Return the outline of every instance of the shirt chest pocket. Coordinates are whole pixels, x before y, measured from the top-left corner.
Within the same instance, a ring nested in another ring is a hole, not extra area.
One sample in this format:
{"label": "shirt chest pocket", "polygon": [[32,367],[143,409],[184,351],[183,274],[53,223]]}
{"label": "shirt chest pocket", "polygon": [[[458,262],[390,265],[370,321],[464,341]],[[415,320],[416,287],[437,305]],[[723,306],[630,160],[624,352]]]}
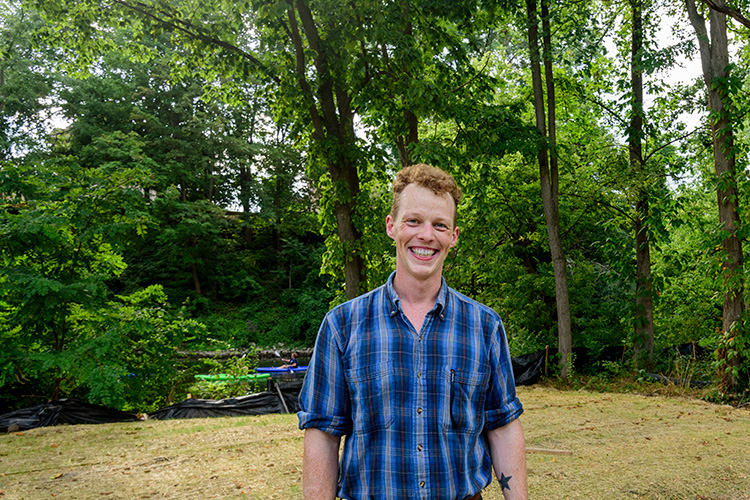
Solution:
{"label": "shirt chest pocket", "polygon": [[353,433],[358,434],[366,434],[377,430],[389,428],[392,424],[394,419],[393,405],[394,401],[394,368],[388,363],[380,365],[353,370],[347,370],[346,375],[352,403],[353,415]]}
{"label": "shirt chest pocket", "polygon": [[484,405],[488,376],[486,372],[469,372],[451,369],[446,369],[444,373],[444,381],[446,389],[444,395],[445,407],[443,425],[444,430],[455,432],[467,433],[480,432],[484,426]]}

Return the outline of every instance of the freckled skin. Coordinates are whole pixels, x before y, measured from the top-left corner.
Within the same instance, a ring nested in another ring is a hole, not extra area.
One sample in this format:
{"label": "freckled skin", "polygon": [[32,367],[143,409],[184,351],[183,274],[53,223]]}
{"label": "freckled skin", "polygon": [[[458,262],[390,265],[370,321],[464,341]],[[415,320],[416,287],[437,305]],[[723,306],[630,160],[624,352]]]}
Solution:
{"label": "freckled skin", "polygon": [[416,285],[421,288],[426,285],[431,288],[435,286],[439,289],[444,261],[452,247],[456,244],[460,228],[454,226],[455,204],[448,192],[438,196],[430,189],[417,184],[410,184],[403,189],[399,209],[395,219],[389,215],[386,219],[387,234],[396,242],[396,287]]}

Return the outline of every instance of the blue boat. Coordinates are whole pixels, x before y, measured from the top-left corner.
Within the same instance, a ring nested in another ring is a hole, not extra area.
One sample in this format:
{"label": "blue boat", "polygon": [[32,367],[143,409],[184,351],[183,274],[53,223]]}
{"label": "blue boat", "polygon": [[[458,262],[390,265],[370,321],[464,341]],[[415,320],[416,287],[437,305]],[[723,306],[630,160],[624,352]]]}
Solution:
{"label": "blue boat", "polygon": [[306,366],[299,366],[295,368],[270,367],[260,367],[256,368],[256,373],[263,373],[278,374],[300,372],[306,372],[308,367]]}

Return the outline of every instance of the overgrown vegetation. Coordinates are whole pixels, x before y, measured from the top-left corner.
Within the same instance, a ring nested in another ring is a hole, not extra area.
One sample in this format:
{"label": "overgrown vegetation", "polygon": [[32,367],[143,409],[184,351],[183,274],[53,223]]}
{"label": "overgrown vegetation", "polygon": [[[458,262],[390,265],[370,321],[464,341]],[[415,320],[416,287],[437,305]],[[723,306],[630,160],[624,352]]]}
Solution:
{"label": "overgrown vegetation", "polygon": [[[513,356],[559,345],[557,287],[542,202],[537,152],[547,141],[535,127],[525,11],[512,4],[414,2],[414,10],[386,2],[339,4],[249,2],[157,3],[69,4],[60,0],[10,1],[0,13],[0,154],[0,408],[9,409],[57,397],[75,397],[124,409],[147,411],[193,393],[218,395],[246,391],[249,387],[192,387],[195,373],[216,370],[252,371],[252,367],[181,363],[176,350],[250,350],[257,346],[312,347],[321,319],[331,305],[381,284],[393,270],[393,250],[383,228],[393,173],[405,163],[424,161],[451,171],[466,195],[459,212],[460,238],[444,269],[452,287],[495,308],[503,316]],[[645,4],[642,54],[625,58],[638,23],[614,3],[552,3],[554,79],[557,134],[554,155],[559,167],[559,231],[565,258],[574,347],[596,354],[612,346],[622,346],[622,357],[595,365],[574,364],[567,384],[616,387],[656,374],[721,382],[710,398],[743,404],[750,379],[750,344],[745,315],[727,323],[727,298],[744,298],[742,269],[730,273],[725,245],[731,228],[718,223],[717,188],[736,187],[736,200],[748,199],[744,156],[748,143],[744,118],[732,121],[736,171],[717,175],[702,82],[672,83],[662,76],[676,68],[681,55],[694,55],[694,40],[686,35],[667,46],[656,36],[662,10]],[[745,116],[746,40],[737,37],[730,84],[723,87],[734,117]],[[639,61],[648,98],[641,131],[629,127],[638,111],[631,69]],[[686,361],[670,350],[688,342],[709,351],[707,360]],[[633,162],[634,137],[642,139],[641,163]],[[700,115],[703,124],[682,120],[684,111]],[[617,54],[604,53],[602,39],[611,40]],[[747,220],[747,204],[739,204],[737,216]],[[550,378],[558,374],[555,357],[547,370]],[[730,236],[744,243],[744,230]],[[186,30],[173,31],[177,18]]]}

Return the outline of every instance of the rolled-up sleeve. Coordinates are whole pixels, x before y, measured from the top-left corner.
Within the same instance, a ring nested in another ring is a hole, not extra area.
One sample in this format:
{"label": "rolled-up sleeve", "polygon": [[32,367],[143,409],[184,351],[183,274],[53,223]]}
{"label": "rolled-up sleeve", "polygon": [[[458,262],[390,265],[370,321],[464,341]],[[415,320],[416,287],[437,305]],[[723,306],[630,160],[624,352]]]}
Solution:
{"label": "rolled-up sleeve", "polygon": [[503,324],[498,320],[492,331],[490,339],[490,380],[488,386],[485,408],[485,429],[492,430],[505,426],[516,419],[523,413],[523,406],[517,397],[511,359]]}
{"label": "rolled-up sleeve", "polygon": [[298,416],[300,429],[315,428],[338,437],[349,434],[352,428],[351,403],[342,361],[341,334],[341,308],[336,308],[328,313],[324,319],[319,330],[312,358],[309,364],[299,399],[300,410]]}

